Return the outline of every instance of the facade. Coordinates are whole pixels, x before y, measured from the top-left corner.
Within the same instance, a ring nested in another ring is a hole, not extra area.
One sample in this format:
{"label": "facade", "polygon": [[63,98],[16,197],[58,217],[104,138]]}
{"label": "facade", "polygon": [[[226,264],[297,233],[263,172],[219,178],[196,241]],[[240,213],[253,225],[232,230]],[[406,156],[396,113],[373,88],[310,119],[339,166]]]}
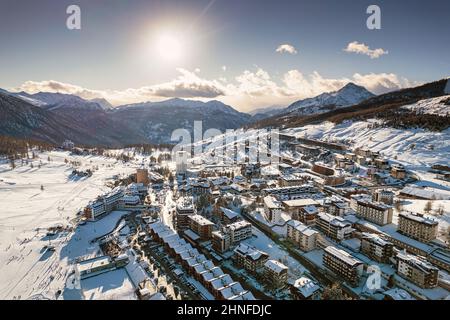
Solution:
{"label": "facade", "polygon": [[414,283],[422,288],[433,288],[437,286],[438,282],[438,273],[439,269],[435,267],[425,260],[425,259],[418,256],[411,255],[404,252],[397,253],[397,273],[401,276]]}
{"label": "facade", "polygon": [[242,220],[225,226],[220,230],[212,232],[212,245],[215,250],[221,252],[228,251],[232,247],[238,244],[242,241],[251,237],[252,237],[252,226],[250,222]]}
{"label": "facade", "polygon": [[393,192],[389,190],[377,190],[373,195],[373,201],[383,203],[389,205],[393,205],[394,201],[394,196],[395,196],[394,192]]}
{"label": "facade", "polygon": [[359,282],[361,276],[363,272],[363,263],[345,251],[332,246],[327,246],[325,250],[323,257],[323,261],[325,266],[332,271],[347,281],[351,286],[357,286]]}
{"label": "facade", "polygon": [[254,274],[258,272],[258,270],[262,269],[267,260],[268,260],[269,256],[268,254],[244,243],[240,243],[234,250],[233,259],[234,264],[238,266],[243,268],[249,272]]}
{"label": "facade", "polygon": [[177,174],[182,175],[186,175],[188,167],[187,161],[188,159],[188,153],[185,151],[178,151],[176,154],[176,170]]}
{"label": "facade", "polygon": [[339,216],[341,217],[347,214],[350,210],[348,203],[343,200],[336,198],[329,198],[324,201],[323,207],[325,212],[335,216]]}
{"label": "facade", "polygon": [[398,227],[397,231],[409,237],[417,240],[423,242],[428,242],[436,239],[438,230],[438,222],[435,220],[420,214],[408,213],[403,212],[399,214]]}
{"label": "facade", "polygon": [[144,168],[140,168],[136,170],[136,181],[137,183],[141,183],[146,186],[149,184],[149,177],[148,170]]}
{"label": "facade", "polygon": [[367,256],[378,262],[383,263],[389,263],[390,258],[392,257],[394,253],[393,249],[394,247],[393,243],[382,238],[380,235],[367,233],[363,233],[361,240],[361,251]]}
{"label": "facade", "polygon": [[284,286],[287,282],[288,271],[288,267],[286,266],[280,262],[275,260],[267,260],[264,265],[264,274],[267,282],[271,284],[274,287],[279,288]]}
{"label": "facade", "polygon": [[175,224],[177,231],[183,231],[189,227],[189,221],[188,217],[195,214],[195,211],[192,197],[180,197],[177,202],[175,220]]}
{"label": "facade", "polygon": [[307,252],[316,249],[317,245],[317,239],[319,235],[319,232],[303,224],[299,221],[294,220],[290,220],[287,224],[287,232],[286,237],[291,241],[297,245],[303,251]]}
{"label": "facade", "polygon": [[315,224],[316,219],[318,212],[317,208],[320,204],[318,202],[312,199],[296,199],[292,200],[287,200],[282,202],[283,208],[285,212],[289,214],[292,218],[300,221],[307,225]]}
{"label": "facade", "polygon": [[391,170],[391,176],[396,179],[403,180],[406,178],[406,171],[404,167],[400,165],[392,165]]}
{"label": "facade", "polygon": [[365,195],[352,195],[351,198],[351,208],[356,211],[356,216],[363,218],[368,221],[381,225],[391,224],[393,216],[393,210],[392,206],[379,202],[375,202],[373,201]]}
{"label": "facade", "polygon": [[122,200],[124,195],[124,191],[122,187],[117,187],[110,192],[99,197],[94,201],[88,204],[88,205],[85,209],[85,214],[89,219],[94,220],[99,218],[109,213],[117,208],[119,204]]}
{"label": "facade", "polygon": [[196,214],[192,215],[189,215],[188,218],[189,228],[199,236],[203,240],[210,239],[212,234],[212,229],[214,225],[212,222],[200,215]]}
{"label": "facade", "polygon": [[263,198],[264,206],[264,213],[265,217],[269,222],[273,223],[279,220],[280,216],[283,211],[283,209],[280,201],[278,201],[275,197],[271,196],[267,196]]}
{"label": "facade", "polygon": [[353,231],[352,224],[341,217],[332,215],[321,211],[318,215],[316,226],[327,236],[337,241],[341,241],[349,238],[354,230]]}

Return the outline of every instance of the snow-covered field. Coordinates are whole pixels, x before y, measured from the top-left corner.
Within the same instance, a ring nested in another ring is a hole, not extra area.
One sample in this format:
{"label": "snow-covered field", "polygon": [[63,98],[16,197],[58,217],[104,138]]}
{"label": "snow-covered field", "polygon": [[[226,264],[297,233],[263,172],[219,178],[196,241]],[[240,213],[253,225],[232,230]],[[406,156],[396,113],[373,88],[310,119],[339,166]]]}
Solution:
{"label": "snow-covered field", "polygon": [[[0,216],[0,299],[27,299],[35,294],[54,299],[56,291],[62,289],[68,272],[67,261],[85,253],[88,243],[73,245],[73,233],[69,231],[60,233],[52,237],[48,237],[46,228],[57,225],[71,226],[78,210],[85,206],[88,202],[109,189],[105,184],[115,174],[129,174],[135,170],[135,166],[119,163],[112,159],[90,156],[71,156],[66,152],[55,152],[38,154],[38,159],[33,160],[33,167],[16,162],[17,167],[11,171],[9,163],[4,162],[0,164],[0,203],[2,210]],[[91,178],[73,179],[68,178],[73,169],[70,164],[65,163],[64,159],[81,161],[80,170],[99,166]],[[55,252],[46,251],[44,247],[49,244],[56,247]],[[89,223],[85,227],[92,226],[96,225]],[[83,242],[90,239],[83,237]],[[47,161],[50,156],[51,162]],[[42,163],[39,169],[40,160]]]}

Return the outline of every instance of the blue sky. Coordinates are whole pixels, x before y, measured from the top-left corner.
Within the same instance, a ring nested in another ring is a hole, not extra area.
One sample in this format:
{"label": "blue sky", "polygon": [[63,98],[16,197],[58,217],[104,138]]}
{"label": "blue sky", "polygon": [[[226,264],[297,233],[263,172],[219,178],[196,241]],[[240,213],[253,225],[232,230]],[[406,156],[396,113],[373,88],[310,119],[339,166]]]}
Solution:
{"label": "blue sky", "polygon": [[[176,96],[203,100],[218,99],[244,110],[273,105],[284,105],[301,98],[336,89],[350,81],[360,84],[377,93],[447,77],[450,69],[450,18],[450,2],[444,0],[418,1],[404,0],[388,1],[342,0],[338,1],[198,0],[129,0],[92,0],[88,1],[60,0],[1,0],[0,5],[0,88],[33,91],[58,91],[78,94],[87,98],[103,96],[115,104],[164,99]],[[366,26],[366,9],[372,3],[381,7],[382,30],[369,30]],[[67,30],[66,25],[66,7],[75,3],[81,7],[81,30]],[[367,54],[343,51],[351,43],[356,43]],[[294,47],[297,54],[275,51],[282,44]],[[381,49],[384,54],[374,58],[368,54],[374,49]]]}

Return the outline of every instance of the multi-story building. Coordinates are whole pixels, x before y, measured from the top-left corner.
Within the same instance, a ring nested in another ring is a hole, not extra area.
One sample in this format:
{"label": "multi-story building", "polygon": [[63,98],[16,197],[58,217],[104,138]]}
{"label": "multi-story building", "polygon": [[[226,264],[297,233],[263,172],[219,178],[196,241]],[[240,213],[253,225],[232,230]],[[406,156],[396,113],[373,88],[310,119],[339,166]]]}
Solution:
{"label": "multi-story building", "polygon": [[300,221],[307,225],[315,224],[318,212],[317,208],[319,204],[316,200],[305,198],[307,199],[301,199],[287,200],[282,202],[283,208],[285,212],[289,214],[292,218]]}
{"label": "multi-story building", "polygon": [[394,253],[393,249],[394,247],[393,243],[387,240],[382,238],[380,235],[376,234],[367,233],[363,233],[361,240],[361,252],[362,252],[369,257],[379,262],[384,263],[388,263],[390,258],[392,257]]}
{"label": "multi-story building", "polygon": [[88,205],[85,209],[85,214],[89,219],[94,220],[99,218],[109,213],[117,208],[124,195],[124,191],[122,187],[117,187],[108,193],[98,197],[96,200],[88,204]]}
{"label": "multi-story building", "polygon": [[350,209],[350,208],[347,202],[339,198],[333,197],[324,200],[323,207],[324,211],[332,215],[337,216],[341,216],[341,217],[349,213]]}
{"label": "multi-story building", "polygon": [[175,224],[177,231],[183,231],[189,227],[189,222],[188,217],[195,214],[195,210],[192,197],[180,197],[177,202],[175,220]]}
{"label": "multi-story building", "polygon": [[199,235],[201,239],[209,239],[211,238],[212,230],[214,223],[213,223],[204,217],[200,215],[196,214],[192,215],[189,215],[188,218],[189,228],[193,231],[198,235]]}
{"label": "multi-story building", "polygon": [[297,245],[298,245],[300,249],[307,252],[315,249],[317,245],[317,240],[319,233],[315,230],[305,225],[299,221],[295,220],[290,220],[287,224],[287,235],[286,233],[287,238]]}
{"label": "multi-story building", "polygon": [[391,176],[396,179],[403,180],[406,178],[406,171],[404,167],[400,165],[396,164],[393,164],[391,168]]}
{"label": "multi-story building", "polygon": [[285,198],[292,199],[303,198],[308,195],[316,194],[320,191],[316,187],[311,184],[305,184],[301,186],[280,187],[272,188],[267,188],[263,190],[265,195],[272,195],[278,198]]}
{"label": "multi-story building", "polygon": [[283,212],[283,208],[281,202],[277,200],[274,196],[267,196],[263,198],[264,206],[264,213],[265,217],[269,222],[274,223],[278,221],[282,212]]}
{"label": "multi-story building", "polygon": [[363,263],[345,251],[332,246],[329,246],[324,249],[323,261],[325,266],[336,274],[341,277],[345,280],[352,286],[357,286],[359,282],[361,276],[363,272]]}
{"label": "multi-story building", "polygon": [[401,276],[407,279],[417,285],[423,288],[433,288],[437,286],[438,282],[438,273],[439,269],[435,267],[431,264],[421,257],[408,254],[405,252],[399,252],[397,255],[397,273]]}
{"label": "multi-story building", "polygon": [[436,239],[438,230],[438,222],[432,218],[416,213],[409,213],[403,212],[399,214],[398,227],[397,231],[409,237],[417,240],[423,242],[428,242]]}
{"label": "multi-story building", "polygon": [[212,244],[214,249],[220,252],[224,252],[230,249],[230,247],[234,246],[238,244],[242,241],[251,237],[252,237],[252,226],[250,222],[243,220],[236,222],[225,226],[220,230],[212,232]]}
{"label": "multi-story building", "polygon": [[321,289],[319,285],[312,280],[306,277],[302,277],[293,281],[288,281],[289,285],[290,291],[293,296],[296,300],[320,300],[320,295]]}
{"label": "multi-story building", "polygon": [[141,183],[146,186],[149,184],[149,177],[148,170],[142,167],[136,170],[136,181],[137,183]]}
{"label": "multi-story building", "polygon": [[268,260],[269,256],[268,254],[244,243],[240,243],[234,250],[233,258],[233,262],[238,266],[243,268],[251,273],[255,273],[262,268],[267,260]]}
{"label": "multi-story building", "polygon": [[365,195],[352,195],[351,198],[351,208],[356,211],[356,216],[363,218],[368,221],[381,225],[391,224],[393,216],[393,210],[392,206],[379,202],[375,202]]}
{"label": "multi-story building", "polygon": [[344,240],[349,238],[354,230],[351,223],[343,218],[338,216],[334,216],[324,212],[320,212],[316,222],[316,226],[327,236],[335,240],[340,241]]}
{"label": "multi-story building", "polygon": [[178,151],[176,154],[176,170],[177,174],[182,175],[186,175],[188,167],[188,156],[189,156],[188,152],[184,151]]}
{"label": "multi-story building", "polygon": [[377,189],[373,195],[373,201],[383,203],[388,205],[392,205],[394,202],[394,197],[395,195],[393,191],[389,190],[387,190],[379,189],[378,191]]}
{"label": "multi-story building", "polygon": [[284,286],[287,282],[288,271],[288,267],[281,263],[281,262],[274,260],[267,260],[264,265],[264,274],[267,281],[268,282],[274,287],[279,288]]}

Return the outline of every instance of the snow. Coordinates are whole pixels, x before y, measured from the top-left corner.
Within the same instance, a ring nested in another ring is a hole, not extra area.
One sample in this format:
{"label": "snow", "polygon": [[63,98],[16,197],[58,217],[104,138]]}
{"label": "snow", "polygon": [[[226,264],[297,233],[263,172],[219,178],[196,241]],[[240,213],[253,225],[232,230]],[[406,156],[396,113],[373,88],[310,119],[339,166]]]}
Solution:
{"label": "snow", "polygon": [[[292,133],[302,137],[306,136],[310,138],[333,142],[344,142],[354,148],[359,147],[365,147],[388,156],[393,159],[402,164],[409,170],[420,169],[424,170],[424,166],[430,166],[434,164],[448,165],[448,155],[450,152],[450,128],[440,132],[432,132],[421,129],[406,129],[402,130],[386,127],[381,127],[373,128],[372,125],[378,121],[370,120],[368,121],[345,121],[337,125],[330,122],[324,122],[320,124],[304,126],[304,127],[286,130],[286,133]],[[430,150],[430,146],[433,146],[434,150]]]}
{"label": "snow", "polygon": [[418,113],[433,114],[443,116],[450,114],[450,104],[445,104],[446,100],[450,99],[450,95],[446,95],[448,96],[443,96],[429,99],[421,100],[416,103],[402,107],[402,108],[417,112]]}
{"label": "snow", "polygon": [[124,269],[117,269],[96,276],[81,280],[81,286],[84,298],[87,300],[135,300],[134,287],[127,273]]}
{"label": "snow", "polygon": [[[72,227],[78,210],[83,207],[92,199],[110,189],[104,184],[114,175],[133,172],[134,168],[108,158],[92,156],[72,156],[67,152],[56,151],[37,155],[41,158],[33,160],[34,168],[29,165],[21,166],[17,160],[15,170],[10,169],[8,163],[0,163],[0,195],[2,211],[0,219],[0,299],[25,299],[38,293],[54,300],[56,291],[63,289],[71,267],[69,263],[76,257],[84,255],[96,255],[98,246],[88,243],[92,238],[102,235],[112,230],[123,212],[115,212],[98,222],[80,226],[74,234],[69,229],[53,236],[46,236],[46,228],[57,225]],[[74,160],[82,162],[81,168],[98,167],[90,178],[72,179],[69,176],[72,171],[71,165],[63,163],[66,158],[70,161]],[[44,247],[49,244],[55,247],[55,251],[46,251]],[[49,155],[52,162],[46,162]],[[43,164],[38,168],[40,159]],[[42,184],[45,190],[40,190]]]}

